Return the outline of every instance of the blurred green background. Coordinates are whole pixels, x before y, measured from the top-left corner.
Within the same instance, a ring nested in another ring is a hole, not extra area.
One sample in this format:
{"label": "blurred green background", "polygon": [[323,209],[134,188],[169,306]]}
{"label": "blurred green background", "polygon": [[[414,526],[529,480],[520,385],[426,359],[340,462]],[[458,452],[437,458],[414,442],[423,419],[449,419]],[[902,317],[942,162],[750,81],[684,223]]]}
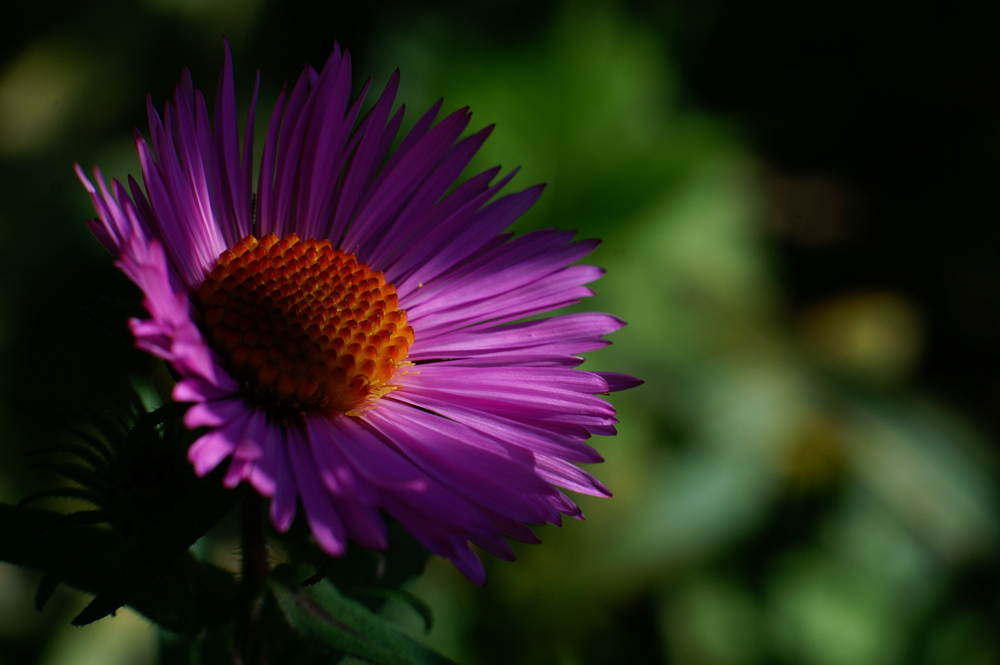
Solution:
{"label": "blurred green background", "polygon": [[[1000,663],[997,445],[1000,435],[1000,232],[996,191],[1000,166],[1000,20],[989,3],[897,6],[891,3],[694,0],[611,2],[352,3],[263,0],[42,0],[7,7],[0,32],[0,497],[10,503],[54,479],[29,469],[24,452],[66,438],[66,423],[124,381],[164,392],[163,367],[94,326],[86,312],[114,312],[116,299],[136,296],[82,222],[94,214],[70,167],[98,164],[112,177],[138,172],[130,128],[145,129],[145,93],[161,108],[185,65],[212,100],[225,33],[233,46],[239,104],[245,110],[256,69],[262,75],[260,130],[279,89],[309,62],[320,67],[337,38],[354,56],[357,87],[371,75],[378,90],[398,65],[410,123],[441,95],[447,111],[470,104],[475,128],[498,124],[473,167],[523,166],[515,186],[549,183],[541,202],[517,224],[517,231],[556,225],[605,241],[589,260],[609,269],[586,308],[611,312],[630,322],[585,367],[634,373],[647,383],[613,398],[622,420],[619,437],[595,441],[607,461],[593,470],[615,493],[613,500],[580,499],[588,521],[540,529],[543,546],[515,545],[519,562],[487,561],[491,580],[480,590],[439,559],[409,588],[432,604],[436,621],[426,640],[463,664],[675,663],[680,665]],[[37,575],[0,564],[0,664],[156,663],[157,633],[130,610],[80,630],[67,624],[86,599],[63,588],[42,614],[31,609]],[[216,561],[234,564],[236,542],[225,523],[204,544]],[[423,623],[406,605],[388,605],[386,613],[420,635]]]}

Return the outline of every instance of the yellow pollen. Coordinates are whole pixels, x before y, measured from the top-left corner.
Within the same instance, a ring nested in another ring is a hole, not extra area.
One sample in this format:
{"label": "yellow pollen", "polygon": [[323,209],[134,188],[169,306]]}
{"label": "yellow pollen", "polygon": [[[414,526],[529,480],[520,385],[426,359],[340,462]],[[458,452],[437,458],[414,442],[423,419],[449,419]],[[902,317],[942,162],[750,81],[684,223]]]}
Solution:
{"label": "yellow pollen", "polygon": [[386,283],[383,273],[357,261],[356,255],[332,248],[330,240],[301,240],[295,233],[280,239],[271,233],[259,240],[251,234],[220,255],[216,267],[199,288],[200,306],[210,344],[227,363],[229,371],[246,386],[252,398],[273,409],[295,412],[318,411],[331,415],[338,413],[356,414],[395,387],[386,385],[399,367],[410,364],[405,360],[415,337],[392,284]]}

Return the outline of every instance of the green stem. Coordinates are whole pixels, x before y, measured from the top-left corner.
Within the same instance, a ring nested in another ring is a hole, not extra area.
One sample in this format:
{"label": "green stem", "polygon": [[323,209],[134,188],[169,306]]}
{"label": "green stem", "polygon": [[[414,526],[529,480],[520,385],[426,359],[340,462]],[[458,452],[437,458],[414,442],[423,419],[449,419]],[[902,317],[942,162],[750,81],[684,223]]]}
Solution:
{"label": "green stem", "polygon": [[234,633],[234,641],[238,665],[256,665],[261,662],[262,650],[259,640],[260,618],[262,602],[261,595],[264,585],[264,578],[270,573],[264,528],[263,507],[261,498],[253,489],[246,488],[241,504],[241,533],[242,573]]}

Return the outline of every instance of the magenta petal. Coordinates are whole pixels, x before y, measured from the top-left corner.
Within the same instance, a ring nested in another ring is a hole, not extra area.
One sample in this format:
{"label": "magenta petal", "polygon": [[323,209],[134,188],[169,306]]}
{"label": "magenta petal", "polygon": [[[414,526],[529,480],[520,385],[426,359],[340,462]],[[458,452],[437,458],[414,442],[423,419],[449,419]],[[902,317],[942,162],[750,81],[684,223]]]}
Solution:
{"label": "magenta petal", "polygon": [[624,322],[609,315],[597,313],[580,313],[503,326],[477,326],[428,337],[420,337],[411,348],[409,356],[412,360],[447,358],[459,358],[508,351],[543,350],[555,355],[581,353],[599,348],[607,343],[601,337],[624,327]]}
{"label": "magenta petal", "polygon": [[270,424],[265,421],[264,429],[259,434],[258,442],[263,453],[250,472],[249,480],[256,490],[264,496],[272,497],[276,494],[279,477],[279,453],[284,446],[283,433],[276,424]]}
{"label": "magenta petal", "polygon": [[200,402],[189,408],[184,417],[185,425],[190,429],[195,429],[201,427],[218,427],[246,413],[248,409],[245,403],[238,399],[223,400]]}
{"label": "magenta petal", "polygon": [[582,442],[588,435],[581,427],[577,435],[552,430],[536,424],[517,420],[467,407],[446,398],[436,398],[431,394],[415,395],[407,391],[394,396],[396,400],[409,402],[416,406],[442,415],[506,444],[520,447],[545,455],[549,455],[571,461],[593,463],[603,461],[601,457],[594,449]]}
{"label": "magenta petal", "polygon": [[231,454],[241,440],[244,431],[249,421],[246,412],[240,417],[236,418],[229,422],[223,427],[212,430],[195,441],[188,450],[188,457],[193,465],[197,475],[203,476],[210,472],[224,459]]}
{"label": "magenta petal", "polygon": [[558,512],[531,500],[532,494],[544,496],[554,492],[552,487],[539,479],[532,470],[531,454],[522,454],[518,451],[506,451],[494,441],[476,435],[473,430],[443,418],[430,415],[411,407],[388,402],[367,417],[369,422],[383,434],[398,444],[403,453],[432,478],[449,485],[458,493],[479,504],[489,506],[500,515],[519,522],[550,522]]}
{"label": "magenta petal", "polygon": [[610,372],[595,372],[607,382],[609,392],[616,392],[636,387],[643,384],[644,381],[626,374]]}
{"label": "magenta petal", "polygon": [[281,441],[273,441],[271,449],[274,453],[275,458],[272,463],[275,487],[272,499],[270,515],[276,528],[279,532],[285,532],[290,528],[296,514],[299,492],[289,460],[287,448],[287,440]]}
{"label": "magenta petal", "polygon": [[257,461],[263,456],[263,441],[267,431],[266,418],[263,412],[255,411],[250,414],[249,420],[243,432],[241,440],[232,453],[230,465],[222,484],[231,490],[242,481],[249,478]]}
{"label": "magenta petal", "polygon": [[332,499],[320,482],[313,459],[299,431],[293,427],[288,433],[288,446],[296,483],[299,490],[306,516],[312,532],[322,549],[332,556],[341,556],[345,550],[347,543],[346,530],[333,505]]}
{"label": "magenta petal", "polygon": [[537,282],[590,253],[597,245],[596,241],[570,242],[574,233],[541,229],[505,243],[470,262],[437,278],[406,298],[407,311],[417,315],[505,293],[519,287]]}
{"label": "magenta petal", "polygon": [[428,243],[433,244],[435,240],[443,243],[440,250],[428,257],[407,278],[397,285],[401,295],[409,293],[421,283],[427,282],[459,263],[505,229],[534,204],[542,193],[543,186],[536,186],[523,191],[502,197],[483,208],[462,218],[462,231],[456,234],[443,223],[437,231],[449,234],[438,238],[432,236],[428,237]]}
{"label": "magenta petal", "polygon": [[414,315],[410,321],[414,328],[426,329],[432,334],[437,335],[489,321],[499,324],[574,304],[584,297],[592,296],[593,292],[582,285],[597,280],[604,272],[599,268],[578,265],[565,268],[533,283],[527,284],[500,294],[486,294],[481,298],[450,303],[449,307],[438,308],[420,315]]}
{"label": "magenta petal", "polygon": [[602,496],[611,497],[611,492],[604,485],[590,474],[561,459],[546,456],[538,458],[537,465],[538,475],[542,478],[556,486],[580,493],[595,496]]}
{"label": "magenta petal", "polygon": [[239,391],[239,384],[226,375],[223,380],[211,382],[198,376],[183,379],[175,385],[172,396],[175,401],[182,402],[198,402],[228,397]]}

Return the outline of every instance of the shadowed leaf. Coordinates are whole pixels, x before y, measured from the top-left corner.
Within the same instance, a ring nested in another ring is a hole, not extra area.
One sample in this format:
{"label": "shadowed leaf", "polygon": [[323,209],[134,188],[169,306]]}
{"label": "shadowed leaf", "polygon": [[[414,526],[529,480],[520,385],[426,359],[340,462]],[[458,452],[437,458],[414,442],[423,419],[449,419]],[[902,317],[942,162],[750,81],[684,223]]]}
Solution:
{"label": "shadowed leaf", "polygon": [[277,571],[270,583],[279,605],[289,623],[303,636],[320,642],[332,649],[343,652],[378,665],[454,665],[453,661],[434,651],[403,632],[400,628],[369,610],[363,605],[341,594],[329,581],[323,580],[310,587],[300,587],[297,581],[305,577],[302,571],[286,569]]}
{"label": "shadowed leaf", "polygon": [[[124,539],[110,529],[84,524],[66,523],[59,512],[0,504],[0,560],[16,565],[47,572],[36,597],[36,602],[43,602],[50,591],[59,582],[88,593],[98,593],[112,587],[134,555],[128,548]],[[212,565],[199,562],[186,553],[182,555],[136,588],[128,600],[128,604],[151,620],[175,631],[192,630],[227,622],[232,615],[236,594],[236,582],[230,573]]]}
{"label": "shadowed leaf", "polygon": [[80,464],[76,464],[53,462],[40,462],[29,465],[32,468],[50,471],[60,475],[83,486],[96,489],[104,487],[105,483],[94,471],[94,470]]}
{"label": "shadowed leaf", "polygon": [[95,505],[100,505],[100,495],[85,488],[71,487],[62,487],[36,492],[21,500],[18,505],[21,506],[26,506],[37,501],[47,498],[64,498],[77,499],[89,502]]}
{"label": "shadowed leaf", "polygon": [[61,528],[67,525],[95,525],[108,522],[108,514],[102,510],[85,510],[64,514],[45,528],[52,529]]}
{"label": "shadowed leaf", "polygon": [[395,599],[409,606],[423,619],[425,632],[429,632],[433,626],[433,614],[432,609],[428,603],[414,594],[402,589],[370,586],[352,589],[354,595],[366,596],[384,599],[384,600]]}
{"label": "shadowed leaf", "polygon": [[172,509],[154,528],[144,530],[137,542],[132,543],[113,577],[97,596],[73,621],[73,625],[85,625],[104,617],[126,604],[130,604],[137,595],[184,554],[192,544],[206,533],[235,506],[239,492],[224,489],[218,472],[197,481],[174,505]]}
{"label": "shadowed leaf", "polygon": [[65,443],[38,450],[30,451],[26,454],[31,456],[61,454],[72,455],[95,469],[110,461],[111,451],[99,438],[81,429],[71,427],[70,431],[76,436],[85,441],[89,445],[83,445],[76,443]]}
{"label": "shadowed leaf", "polygon": [[132,445],[143,437],[149,435],[160,425],[172,419],[184,415],[191,404],[176,402],[169,402],[142,416],[125,437],[123,443],[125,447]]}
{"label": "shadowed leaf", "polygon": [[35,607],[37,611],[41,612],[59,585],[61,581],[58,576],[47,572],[42,578],[37,588],[35,596]]}

